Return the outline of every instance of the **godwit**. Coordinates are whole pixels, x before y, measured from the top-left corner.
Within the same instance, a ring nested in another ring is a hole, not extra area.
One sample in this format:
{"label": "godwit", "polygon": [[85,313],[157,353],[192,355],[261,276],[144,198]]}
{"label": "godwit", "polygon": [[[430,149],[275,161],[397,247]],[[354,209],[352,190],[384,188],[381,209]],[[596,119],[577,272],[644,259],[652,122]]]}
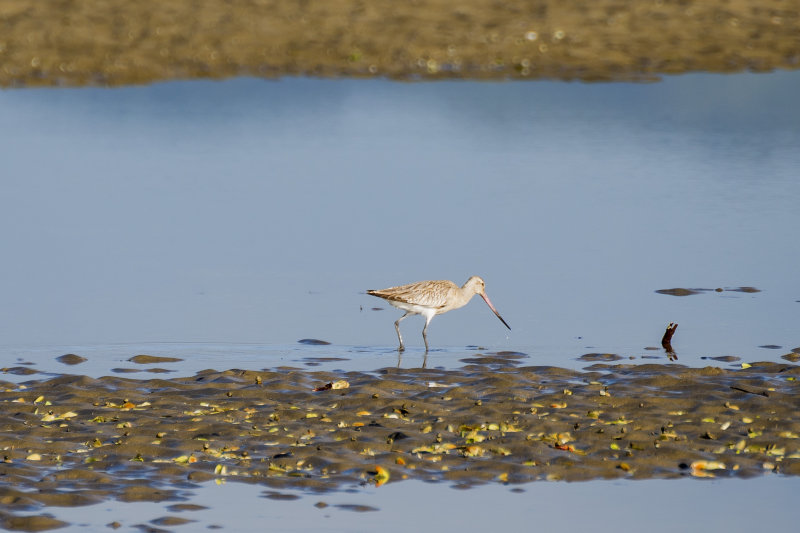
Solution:
{"label": "godwit", "polygon": [[422,333],[427,353],[428,349],[427,328],[434,316],[462,307],[468,303],[474,295],[479,294],[499,319],[509,330],[511,329],[492,304],[485,292],[485,283],[483,279],[477,276],[471,276],[461,288],[449,280],[425,281],[379,290],[368,290],[367,294],[379,297],[387,301],[395,307],[404,310],[405,314],[395,322],[395,326],[400,345],[398,350],[402,352],[404,348],[403,341],[398,324],[409,315],[422,314],[426,320]]}

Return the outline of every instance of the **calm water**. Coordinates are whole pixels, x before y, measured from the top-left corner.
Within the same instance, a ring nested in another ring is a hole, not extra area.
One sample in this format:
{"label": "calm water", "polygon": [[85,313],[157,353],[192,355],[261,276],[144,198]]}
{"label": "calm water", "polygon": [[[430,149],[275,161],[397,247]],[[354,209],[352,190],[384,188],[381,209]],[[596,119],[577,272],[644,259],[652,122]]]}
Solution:
{"label": "calm water", "polygon": [[117,520],[123,527],[117,531],[137,531],[160,524],[149,522],[168,516],[196,521],[173,530],[180,531],[208,531],[211,525],[226,531],[249,532],[275,531],[290,532],[375,532],[401,533],[416,529],[450,532],[498,530],[516,532],[536,530],[617,532],[640,531],[671,533],[678,531],[704,531],[749,532],[762,530],[789,531],[796,527],[796,513],[792,507],[798,485],[793,478],[771,475],[748,480],[723,480],[598,481],[586,483],[543,482],[514,487],[495,484],[467,490],[450,489],[447,485],[408,481],[358,491],[308,495],[298,491],[272,489],[242,483],[206,484],[185,502],[208,507],[200,511],[174,512],[167,508],[174,503],[106,503],[88,507],[55,509],[54,515],[74,525],[58,530],[65,532],[108,529],[106,525]]}
{"label": "calm water", "polygon": [[[586,352],[612,352],[631,357],[665,357],[656,347],[668,321],[680,322],[674,343],[682,364],[705,365],[701,357],[736,355],[745,360],[776,359],[800,343],[800,246],[800,148],[800,72],[760,75],[693,75],[669,78],[658,84],[458,83],[405,84],[382,81],[283,80],[174,83],[122,89],[0,91],[2,174],[0,178],[0,355],[4,367],[26,362],[43,371],[106,374],[139,352],[185,357],[185,362],[165,366],[186,375],[202,368],[304,366],[311,357],[341,357],[332,367],[368,370],[397,363],[393,322],[399,314],[362,291],[423,279],[485,277],[489,295],[514,330],[509,333],[480,300],[434,321],[429,332],[432,366],[455,366],[476,347],[527,352],[529,364],[584,365],[575,358]],[[677,522],[690,529],[708,518],[728,530],[753,530],[765,515],[786,525],[791,515],[781,495],[797,492],[795,477],[716,483],[537,484],[518,495],[498,486],[462,492],[431,485],[390,484],[376,492],[319,497],[332,504],[363,504],[381,508],[380,514],[315,508],[316,496],[280,503],[257,497],[265,488],[232,483],[197,492],[213,510],[196,517],[204,524],[231,524],[230,504],[250,505],[235,512],[237,530],[262,530],[265,522],[283,512],[282,529],[381,530],[412,508],[436,520],[490,500],[500,516],[528,531],[532,523],[588,530],[575,506],[606,523],[672,527]],[[63,519],[102,526],[122,515],[137,521],[143,505],[111,502],[91,509],[58,510]],[[421,319],[402,323],[409,349],[401,364],[419,365]],[[681,298],[654,293],[666,288],[733,288],[754,285],[761,293],[711,292]],[[91,361],[72,369],[53,360],[65,352],[84,354]],[[295,341],[311,337],[331,341],[331,346],[304,346]],[[695,522],[686,517],[700,497],[706,504]],[[757,507],[771,506],[768,514],[746,513],[758,492]],[[149,520],[167,513],[155,505],[143,514]]]}
{"label": "calm water", "polygon": [[[414,84],[358,80],[313,80],[197,82],[115,89],[37,89],[0,92],[2,175],[0,182],[0,239],[4,251],[0,269],[0,341],[7,364],[34,352],[59,356],[60,346],[84,347],[128,343],[131,356],[153,343],[250,343],[269,350],[310,336],[333,342],[329,352],[355,358],[364,352],[390,359],[396,340],[392,323],[400,314],[362,291],[424,279],[464,280],[474,273],[486,278],[488,293],[514,331],[508,332],[478,298],[468,308],[436,318],[429,332],[432,346],[460,358],[468,345],[527,352],[533,363],[573,365],[575,356],[594,351],[663,356],[642,348],[657,345],[668,321],[680,323],[674,344],[682,363],[702,364],[702,356],[739,355],[745,360],[774,359],[800,344],[800,248],[796,234],[800,223],[800,109],[796,104],[800,71],[761,75],[687,75],[652,84],[479,83],[457,82]],[[756,286],[762,293],[714,292],[681,298],[656,294],[656,289]],[[420,349],[422,320],[413,317],[402,324],[409,347]]]}

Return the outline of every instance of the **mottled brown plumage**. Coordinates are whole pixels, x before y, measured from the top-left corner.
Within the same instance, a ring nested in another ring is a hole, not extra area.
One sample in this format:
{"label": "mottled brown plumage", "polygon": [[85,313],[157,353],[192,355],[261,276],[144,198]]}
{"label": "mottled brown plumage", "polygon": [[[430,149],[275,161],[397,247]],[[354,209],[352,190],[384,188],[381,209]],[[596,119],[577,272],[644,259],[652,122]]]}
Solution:
{"label": "mottled brown plumage", "polygon": [[424,316],[426,320],[422,333],[426,348],[428,352],[427,329],[429,324],[434,316],[462,307],[467,304],[475,294],[479,294],[506,327],[511,329],[492,304],[485,292],[485,283],[483,279],[477,276],[473,276],[461,287],[448,280],[425,281],[378,290],[367,290],[368,294],[384,299],[394,306],[407,312],[395,322],[395,326],[400,344],[399,351],[404,351],[404,346],[398,323],[409,315],[420,314]]}

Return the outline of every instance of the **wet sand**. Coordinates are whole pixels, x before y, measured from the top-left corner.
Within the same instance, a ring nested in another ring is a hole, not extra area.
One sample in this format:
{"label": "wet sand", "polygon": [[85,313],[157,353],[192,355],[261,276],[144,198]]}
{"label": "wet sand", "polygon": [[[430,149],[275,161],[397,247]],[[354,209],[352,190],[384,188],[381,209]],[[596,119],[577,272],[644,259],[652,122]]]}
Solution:
{"label": "wet sand", "polygon": [[800,416],[797,409],[800,367],[791,363],[753,363],[731,371],[716,367],[690,368],[679,365],[596,363],[584,371],[522,365],[526,357],[514,351],[471,355],[460,370],[386,368],[373,372],[335,372],[298,369],[203,371],[191,377],[137,380],[119,376],[92,378],[76,374],[18,383],[0,382],[0,475],[1,527],[26,530],[59,526],[43,509],[49,506],[81,506],[112,499],[123,502],[181,500],[179,493],[214,479],[263,484],[279,499],[283,488],[320,493],[412,479],[445,482],[460,489],[486,483],[520,484],[543,480],[656,479],[687,477],[754,477],[771,473],[800,475]]}
{"label": "wet sand", "polygon": [[176,79],[219,78],[245,75],[270,78],[290,75],[386,77],[400,79],[573,79],[586,80],[653,79],[659,75],[697,71],[727,72],[800,68],[800,11],[796,3],[777,0],[667,0],[627,2],[622,0],[509,2],[422,0],[389,3],[354,0],[313,0],[307,1],[247,0],[199,5],[191,1],[118,3],[98,0],[47,2],[0,0],[0,86],[68,86],[137,84]]}

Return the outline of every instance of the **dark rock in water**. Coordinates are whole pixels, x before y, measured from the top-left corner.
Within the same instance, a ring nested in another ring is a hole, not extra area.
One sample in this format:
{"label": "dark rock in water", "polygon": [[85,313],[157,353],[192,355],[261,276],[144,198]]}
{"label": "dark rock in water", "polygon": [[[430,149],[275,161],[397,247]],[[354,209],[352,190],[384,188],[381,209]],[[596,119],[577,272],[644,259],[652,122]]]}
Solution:
{"label": "dark rock in water", "polygon": [[263,497],[274,500],[283,501],[291,501],[296,500],[301,497],[295,494],[276,492],[278,491],[269,491],[265,493],[264,492]]}
{"label": "dark rock in water", "polygon": [[743,286],[745,287],[741,287],[730,289],[726,289],[734,292],[753,293],[761,292],[761,290],[754,287],[753,287]]}
{"label": "dark rock in water", "polygon": [[395,441],[405,439],[409,438],[408,437],[408,435],[398,431],[396,431],[387,436],[387,443],[391,444]]}
{"label": "dark rock in water", "polygon": [[153,488],[147,485],[135,485],[124,488],[118,496],[118,500],[124,502],[160,502],[168,500],[173,500],[177,499],[177,491],[166,489]]}
{"label": "dark rock in water", "polygon": [[156,356],[146,355],[137,355],[127,360],[139,364],[167,363],[184,361],[183,359],[171,357]]}
{"label": "dark rock in water", "polygon": [[282,452],[274,455],[272,457],[273,460],[276,459],[292,457],[295,455],[291,452]]}
{"label": "dark rock in water", "polygon": [[783,359],[792,362],[796,362],[800,361],[800,353],[793,351],[791,352],[786,354],[780,357]]}
{"label": "dark rock in water", "polygon": [[36,370],[24,367],[12,367],[10,368],[4,368],[0,369],[4,373],[12,374],[17,375],[29,375],[38,373],[38,371]]}
{"label": "dark rock in water", "polygon": [[467,364],[488,365],[516,365],[520,364],[516,361],[527,357],[526,353],[514,351],[500,351],[484,355],[480,354],[474,354],[477,356],[460,359],[459,361]]}
{"label": "dark rock in water", "polygon": [[494,354],[497,356],[511,358],[523,358],[527,356],[525,353],[516,351],[499,351]]}
{"label": "dark rock in water", "polygon": [[374,507],[365,505],[357,504],[338,504],[334,506],[343,510],[357,512],[366,512],[379,511],[379,509]]}
{"label": "dark rock in water", "polygon": [[216,477],[213,473],[200,470],[194,470],[187,475],[187,479],[191,481],[201,483],[215,478]]}
{"label": "dark rock in water", "polygon": [[714,289],[702,288],[695,288],[691,289],[683,288],[677,288],[656,290],[655,293],[677,296],[686,296],[695,294],[699,294],[703,292],[711,292],[711,291],[719,293],[724,292],[730,292],[753,293],[761,292],[761,290],[754,287],[742,286],[743,287],[729,288],[724,289],[720,287]]}
{"label": "dark rock in water", "polygon": [[25,531],[42,531],[64,527],[69,525],[69,523],[56,519],[51,516],[46,514],[29,516],[16,516],[9,514],[3,513],[0,516],[0,525],[3,529]]}
{"label": "dark rock in water", "polygon": [[510,366],[519,365],[518,357],[499,357],[491,354],[486,356],[470,357],[458,360],[466,364],[483,365]]}
{"label": "dark rock in water", "polygon": [[588,361],[615,361],[623,359],[623,357],[616,354],[606,353],[588,353],[583,355],[578,358],[579,360]]}
{"label": "dark rock in water", "polygon": [[180,504],[169,505],[166,509],[171,512],[196,511],[208,509],[208,507],[201,505],[194,504],[178,503]]}
{"label": "dark rock in water", "polygon": [[689,295],[700,294],[701,291],[693,289],[679,288],[673,288],[671,289],[666,289],[656,290],[655,293],[677,296],[687,296]]}
{"label": "dark rock in water", "polygon": [[176,371],[174,370],[167,369],[155,367],[153,368],[149,368],[145,370],[146,372],[153,373],[172,373]]}
{"label": "dark rock in water", "polygon": [[157,525],[164,526],[174,526],[183,525],[189,523],[194,522],[194,520],[177,517],[169,516],[165,516],[150,521],[150,523]]}
{"label": "dark rock in water", "polygon": [[717,356],[713,357],[701,357],[701,359],[706,359],[718,361],[723,362],[735,362],[740,360],[742,358],[735,356]]}
{"label": "dark rock in water", "polygon": [[140,370],[139,369],[129,368],[114,368],[110,370],[112,371],[110,372],[119,373],[133,373],[140,372]]}
{"label": "dark rock in water", "polygon": [[781,346],[772,344],[767,344],[769,345],[763,345],[759,346],[759,348],[770,349],[778,349],[782,348]]}
{"label": "dark rock in water", "polygon": [[64,364],[71,365],[76,365],[84,362],[88,360],[87,358],[74,354],[66,354],[56,358],[56,360]]}
{"label": "dark rock in water", "polygon": [[307,338],[306,339],[302,339],[298,341],[298,343],[306,345],[330,345],[331,343],[323,340]]}

